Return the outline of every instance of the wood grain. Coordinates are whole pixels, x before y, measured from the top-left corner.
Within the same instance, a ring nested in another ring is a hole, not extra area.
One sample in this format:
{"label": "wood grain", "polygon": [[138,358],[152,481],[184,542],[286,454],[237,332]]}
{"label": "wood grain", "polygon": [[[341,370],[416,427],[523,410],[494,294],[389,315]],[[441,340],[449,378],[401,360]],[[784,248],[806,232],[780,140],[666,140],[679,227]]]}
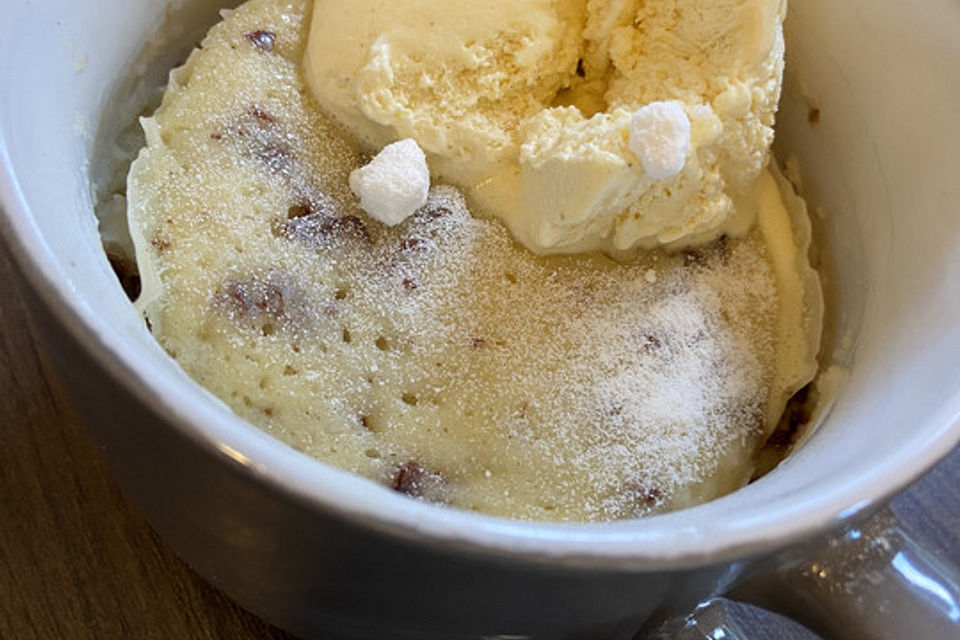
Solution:
{"label": "wood grain", "polygon": [[132,509],[114,484],[30,331],[22,301],[11,289],[12,268],[5,251],[0,250],[0,279],[6,291],[0,302],[0,415],[3,437],[0,449],[0,638],[21,640],[142,638],[162,640],[185,638],[209,639],[290,638],[237,607],[187,568]]}
{"label": "wood grain", "polygon": [[[107,472],[37,343],[21,300],[12,284],[15,275],[6,250],[0,245],[0,280],[5,294],[0,297],[0,520],[0,640],[92,639],[208,639],[212,640],[287,639],[291,637],[244,611],[193,573],[150,529],[125,500]],[[960,546],[960,496],[955,492],[960,475],[960,453],[955,453],[896,503],[896,507],[917,534],[930,540],[938,553],[956,560]],[[796,625],[755,609],[733,604],[726,613],[754,638],[810,639],[815,637]]]}

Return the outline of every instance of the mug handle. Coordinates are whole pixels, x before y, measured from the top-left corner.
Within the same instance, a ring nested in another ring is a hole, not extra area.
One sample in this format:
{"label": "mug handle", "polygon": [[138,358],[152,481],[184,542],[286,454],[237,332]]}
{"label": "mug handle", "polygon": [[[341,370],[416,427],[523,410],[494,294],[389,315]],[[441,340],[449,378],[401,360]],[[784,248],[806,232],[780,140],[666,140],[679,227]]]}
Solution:
{"label": "mug handle", "polygon": [[[725,594],[725,598],[748,603],[787,616],[828,640],[936,640],[960,637],[960,569],[948,560],[940,559],[928,550],[901,525],[890,508],[886,507],[863,523],[849,525],[826,538],[781,555],[776,555],[757,564]],[[709,600],[687,617],[670,621],[641,637],[651,640],[670,638],[677,640],[749,640],[749,635],[723,615]]]}

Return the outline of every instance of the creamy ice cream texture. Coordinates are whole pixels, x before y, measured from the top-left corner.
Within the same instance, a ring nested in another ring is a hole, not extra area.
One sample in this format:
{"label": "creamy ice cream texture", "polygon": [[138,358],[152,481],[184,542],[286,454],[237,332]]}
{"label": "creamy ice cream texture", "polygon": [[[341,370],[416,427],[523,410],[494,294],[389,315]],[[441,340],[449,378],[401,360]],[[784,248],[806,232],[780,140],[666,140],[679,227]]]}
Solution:
{"label": "creamy ice cream texture", "polygon": [[766,164],[782,77],[784,0],[410,0],[316,0],[305,58],[305,77],[318,102],[373,151],[402,138],[414,138],[424,150],[435,178],[462,187],[477,213],[500,217],[519,241],[537,252],[619,251],[639,247],[695,243],[744,228],[751,207],[737,207]]}

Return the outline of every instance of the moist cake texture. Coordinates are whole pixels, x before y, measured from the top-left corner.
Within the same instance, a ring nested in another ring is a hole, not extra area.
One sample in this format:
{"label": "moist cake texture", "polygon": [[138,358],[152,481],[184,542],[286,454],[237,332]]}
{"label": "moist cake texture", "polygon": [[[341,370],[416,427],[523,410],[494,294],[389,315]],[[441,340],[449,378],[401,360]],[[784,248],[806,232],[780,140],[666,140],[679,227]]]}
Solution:
{"label": "moist cake texture", "polygon": [[623,519],[694,504],[729,492],[750,479],[755,452],[778,420],[786,399],[812,377],[819,329],[819,287],[805,257],[809,233],[801,208],[783,209],[773,177],[764,176],[756,187],[760,223],[742,237],[727,237],[685,252],[648,251],[623,264],[598,253],[540,258],[518,245],[499,222],[473,217],[456,189],[435,185],[424,208],[395,228],[367,218],[348,188],[348,174],[368,160],[353,139],[318,109],[300,74],[310,7],[306,1],[251,0],[216,25],[183,67],[173,72],[164,102],[153,118],[143,120],[148,142],[128,175],[129,220],[144,290],[137,303],[156,338],[191,376],[250,422],[312,456],[419,499],[520,519],[580,521]]}

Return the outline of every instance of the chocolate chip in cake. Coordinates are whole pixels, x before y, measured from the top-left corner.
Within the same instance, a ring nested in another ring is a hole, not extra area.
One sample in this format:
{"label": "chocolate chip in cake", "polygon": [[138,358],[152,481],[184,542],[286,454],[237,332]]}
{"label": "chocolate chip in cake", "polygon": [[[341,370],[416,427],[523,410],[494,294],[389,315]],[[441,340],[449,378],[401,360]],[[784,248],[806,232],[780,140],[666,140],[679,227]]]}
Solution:
{"label": "chocolate chip in cake", "polygon": [[280,287],[271,283],[253,282],[249,283],[239,282],[232,282],[223,287],[226,298],[235,310],[242,314],[262,312],[275,317],[282,317],[285,311],[284,293]]}
{"label": "chocolate chip in cake", "polygon": [[293,152],[288,139],[280,124],[272,114],[260,106],[252,105],[243,113],[229,130],[241,144],[241,150],[244,155],[258,159],[271,173],[289,175],[294,168]]}
{"label": "chocolate chip in cake", "polygon": [[650,488],[641,488],[638,492],[638,499],[640,506],[650,509],[660,506],[664,501],[664,497],[661,491],[655,487]]}
{"label": "chocolate chip in cake", "polygon": [[412,236],[404,239],[400,244],[400,249],[403,254],[413,254],[425,251],[428,247],[427,241],[424,239],[416,236]]}
{"label": "chocolate chip in cake", "polygon": [[263,109],[257,106],[252,106],[246,113],[249,118],[260,127],[265,127],[276,123],[276,118],[275,118]]}
{"label": "chocolate chip in cake", "polygon": [[450,209],[444,206],[431,203],[429,203],[421,208],[416,216],[416,220],[423,222],[431,222],[448,216],[452,213]]}
{"label": "chocolate chip in cake", "polygon": [[706,263],[706,258],[701,251],[693,249],[690,249],[683,251],[682,255],[685,266],[692,267],[704,266]]}
{"label": "chocolate chip in cake", "polygon": [[262,30],[258,30],[245,34],[245,38],[250,42],[258,49],[263,52],[268,53],[272,52],[275,44],[276,36],[272,31]]}
{"label": "chocolate chip in cake", "polygon": [[643,350],[647,352],[653,352],[659,349],[663,346],[662,340],[656,336],[652,334],[645,334],[643,337]]}
{"label": "chocolate chip in cake", "polygon": [[281,225],[280,232],[283,236],[291,240],[296,240],[311,246],[326,246],[336,241],[355,240],[368,245],[372,243],[372,238],[365,224],[359,217],[351,215],[335,217],[322,213],[312,213],[307,215],[291,218]]}
{"label": "chocolate chip in cake", "polygon": [[398,467],[393,474],[390,486],[393,490],[413,498],[422,499],[437,502],[444,502],[443,490],[446,482],[443,476],[437,472],[426,469],[417,462],[411,460]]}
{"label": "chocolate chip in cake", "polygon": [[232,318],[240,324],[265,336],[270,336],[283,330],[291,323],[302,325],[309,317],[307,305],[304,297],[288,275],[278,272],[271,272],[244,280],[232,280],[225,283],[218,288],[213,297],[214,304],[228,311]]}

